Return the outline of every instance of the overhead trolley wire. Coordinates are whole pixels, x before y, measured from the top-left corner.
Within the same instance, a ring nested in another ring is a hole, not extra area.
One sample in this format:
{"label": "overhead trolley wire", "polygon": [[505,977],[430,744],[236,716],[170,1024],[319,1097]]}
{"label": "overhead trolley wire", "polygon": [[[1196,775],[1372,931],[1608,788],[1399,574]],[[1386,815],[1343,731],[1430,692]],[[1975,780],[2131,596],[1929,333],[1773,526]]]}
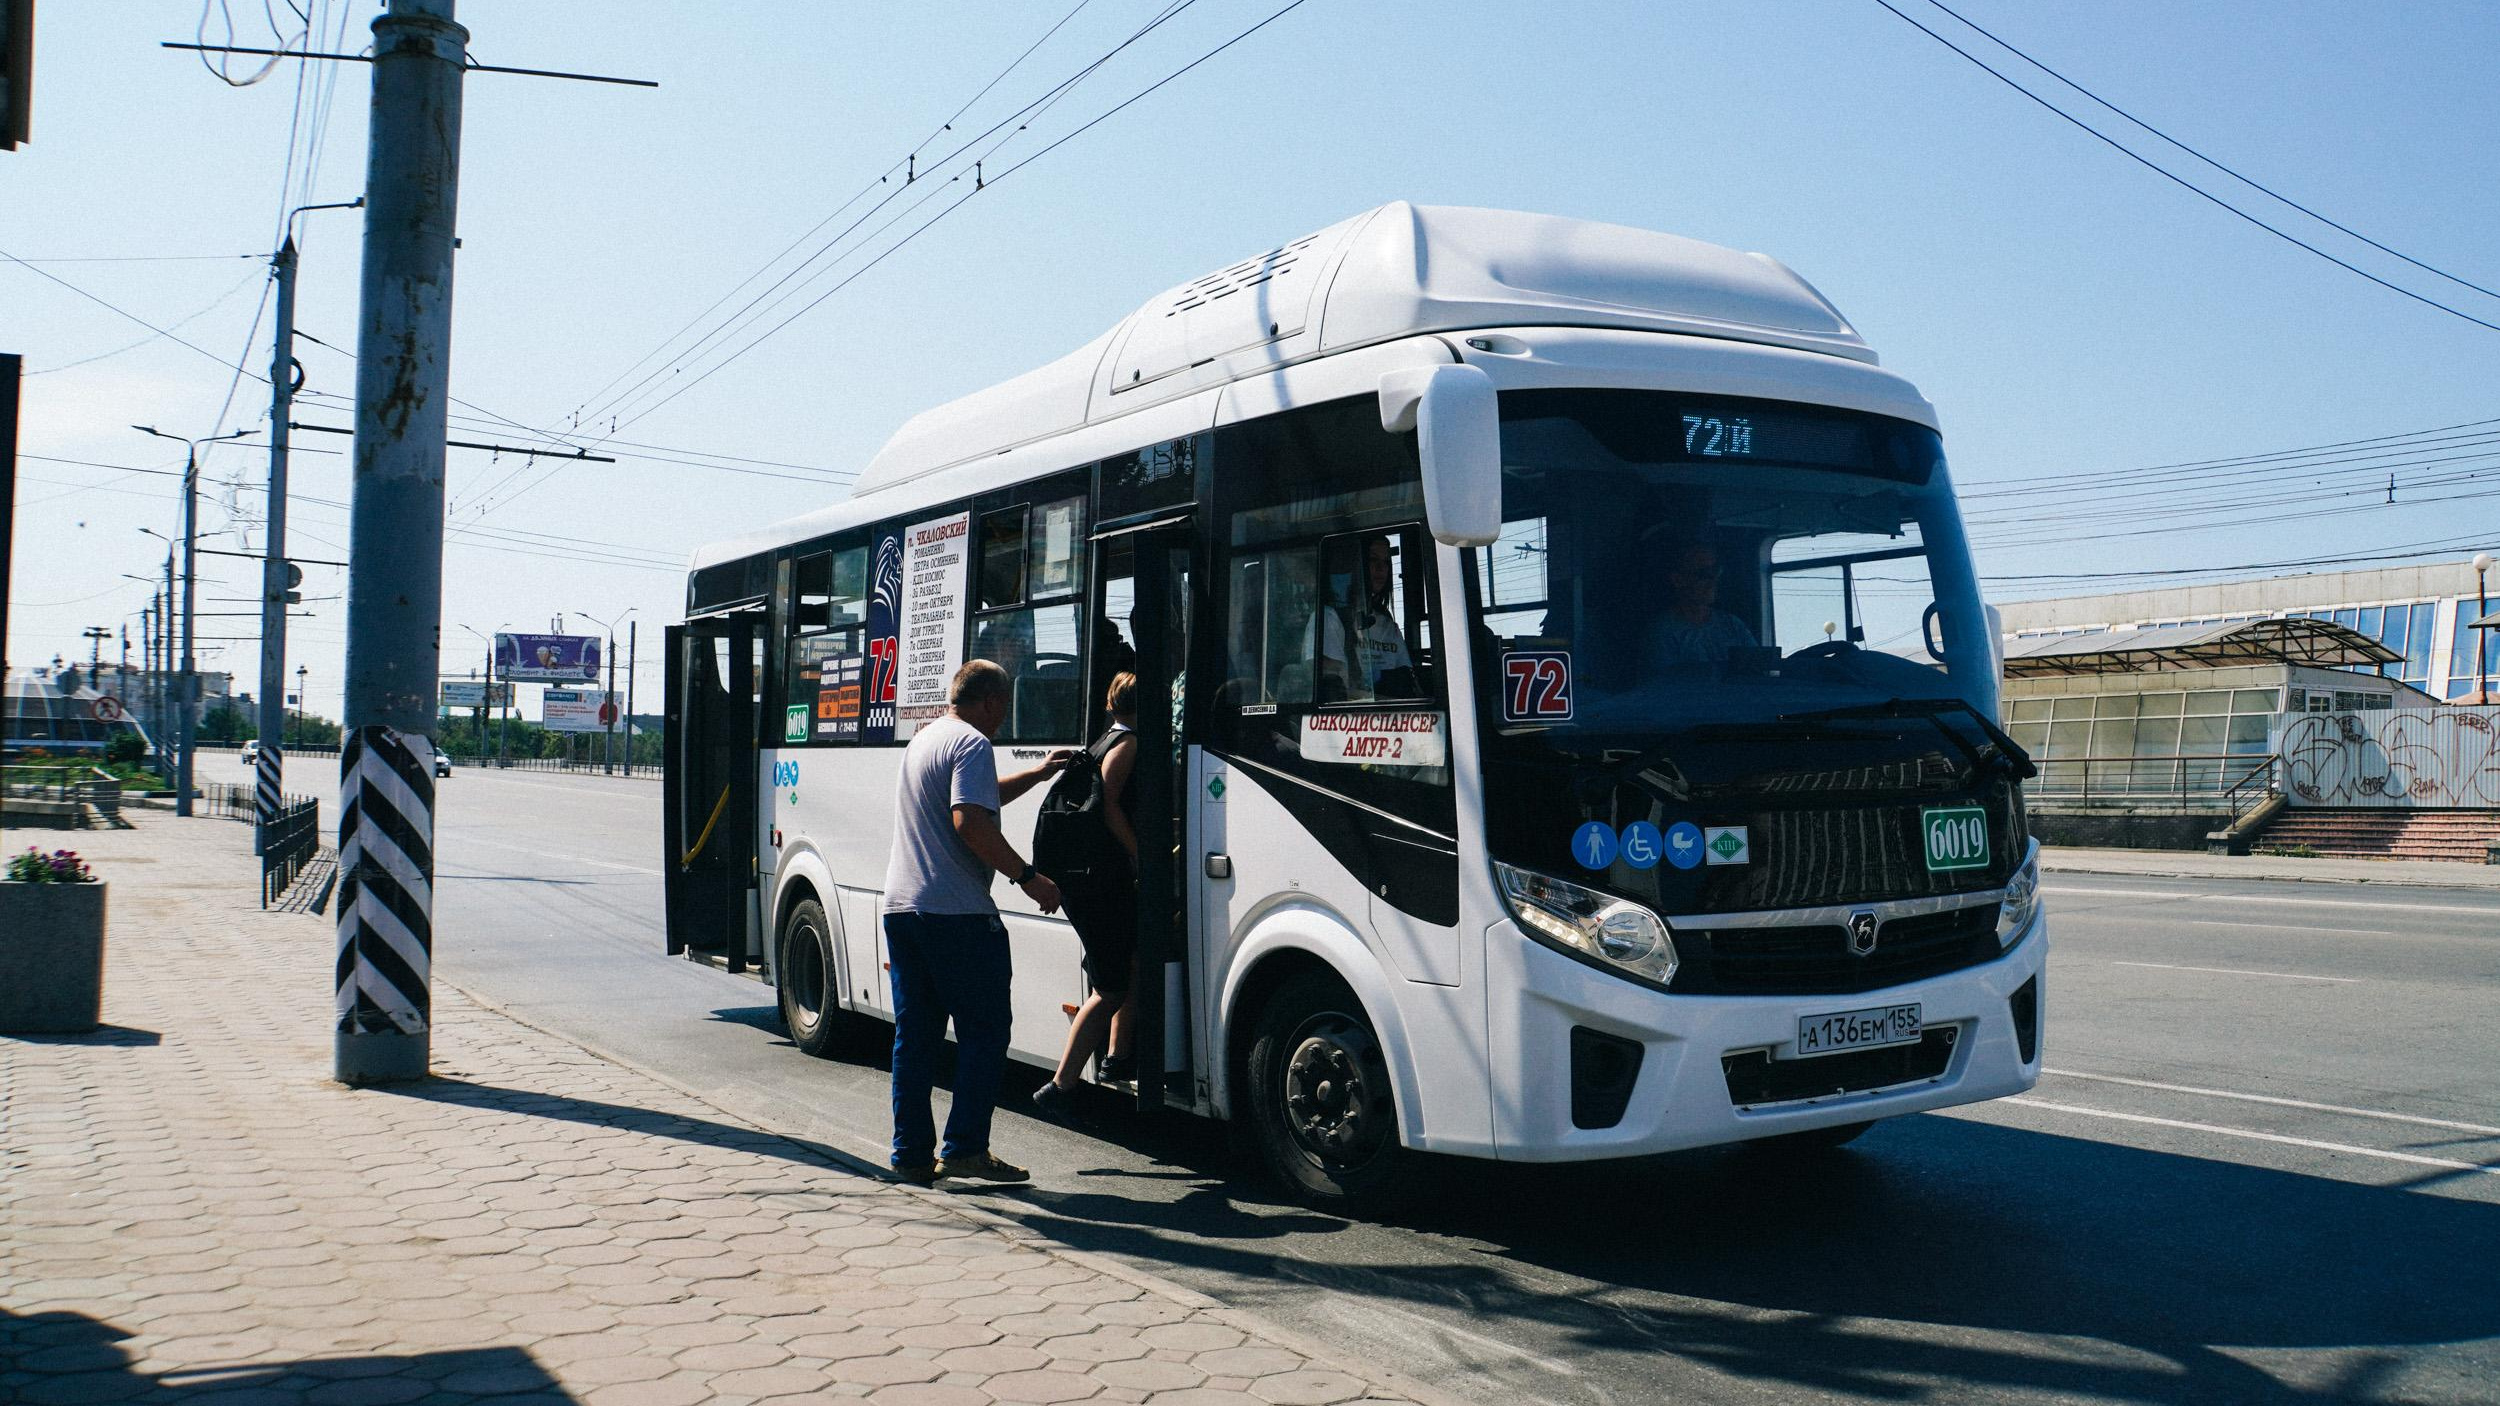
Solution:
{"label": "overhead trolley wire", "polygon": [[[998,121],[920,170],[916,160],[919,149],[952,126],[952,118],[915,147],[904,162],[895,163],[830,215],[784,249],[758,271],[667,340],[672,342],[755,280],[880,185],[890,186],[885,195],[818,247],[812,254],[786,271],[679,354],[622,390],[593,406],[587,401],[572,413],[576,423],[583,419],[596,420],[626,407],[638,397],[648,394],[654,381],[678,374],[719,342],[768,315],[772,308],[787,300],[787,295],[758,310],[761,304],[837,249],[846,239],[916,184],[933,181],[937,173],[960,160],[966,153],[1013,123],[1029,124],[1029,118],[1060,99],[1123,52],[1190,7],[1198,0],[1169,0],[1163,8],[1116,45]],[[863,240],[860,246],[833,258],[835,263],[858,252],[869,241]],[[899,168],[906,176],[902,185],[894,186],[890,183]],[[612,381],[591,399],[595,400],[616,383]],[[810,282],[828,272],[830,268],[808,276]],[[637,419],[648,413],[647,408],[633,417]]]}
{"label": "overhead trolley wire", "polygon": [[1891,0],[1873,0],[1879,6],[2053,114],[2140,165],[2210,203],[2272,235],[2387,290],[2487,330],[2500,332],[2500,324],[2484,319],[2372,273],[2257,216],[2154,161],[2056,104],[1896,6]]}
{"label": "overhead trolley wire", "polygon": [[2128,112],[1938,0],[1927,0],[1935,8],[2094,103],[2172,147],[2276,201],[2366,245],[2432,275],[2488,297],[2500,298],[2500,293],[2407,254],[2346,225],[2258,181]]}
{"label": "overhead trolley wire", "polygon": [[623,423],[634,423],[738,360],[966,204],[975,195],[985,191],[1238,44],[1302,6],[1309,0],[1293,0],[1045,147],[993,176],[989,176],[843,279],[687,383],[672,389],[668,396],[644,408]]}

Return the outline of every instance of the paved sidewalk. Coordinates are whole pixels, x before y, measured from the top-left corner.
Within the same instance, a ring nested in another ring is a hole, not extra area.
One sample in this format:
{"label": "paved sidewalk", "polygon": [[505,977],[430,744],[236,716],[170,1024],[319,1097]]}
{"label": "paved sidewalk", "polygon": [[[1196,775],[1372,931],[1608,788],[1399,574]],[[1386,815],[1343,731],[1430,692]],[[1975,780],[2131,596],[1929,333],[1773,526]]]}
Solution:
{"label": "paved sidewalk", "polygon": [[901,1406],[1114,1401],[1179,1406],[1283,1406],[1426,1399],[1379,1370],[1345,1363],[1201,1297],[1052,1246],[950,1197],[875,1180],[466,999],[438,979],[433,1081],[396,1091],[347,1089],[328,1080],[332,934],[322,917],[258,912],[247,826],[149,815],[136,831],[66,835],[10,830],[6,845],[72,843],[113,883],[104,1031],[81,1037],[0,1037],[0,1401],[285,1404],[581,1402],[617,1406],[855,1398]]}
{"label": "paved sidewalk", "polygon": [[2059,847],[2042,849],[2042,868],[2052,872],[2110,874],[2161,877],[2220,878],[2309,881],[2394,886],[2500,890],[2500,865],[2409,860],[2307,859],[2277,856],[2215,856],[2192,852]]}

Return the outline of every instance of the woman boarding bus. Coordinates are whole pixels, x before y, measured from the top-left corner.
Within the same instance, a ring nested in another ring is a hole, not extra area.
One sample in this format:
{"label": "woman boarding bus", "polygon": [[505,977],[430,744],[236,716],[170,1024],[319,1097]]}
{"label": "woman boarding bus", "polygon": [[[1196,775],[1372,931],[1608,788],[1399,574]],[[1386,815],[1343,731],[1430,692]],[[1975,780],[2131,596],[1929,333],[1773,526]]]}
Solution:
{"label": "woman boarding bus", "polygon": [[[1537,1162],[1612,1157],[1739,1141],[1829,1146],[1884,1118],[2018,1093],[2038,1080],[2046,942],[2020,785],[2031,763],[1996,724],[1997,634],[1979,598],[1933,411],[1812,288],[1772,260],[1656,233],[1542,216],[1391,204],[1168,291],[1069,358],[913,419],[868,467],[848,501],[698,552],[670,654],[669,947],[776,981],[795,1042],[824,1053],[849,1025],[889,1019],[876,921],[895,759],[965,657],[993,657],[1013,675],[1001,745],[1026,760],[1099,734],[1102,641],[1137,673],[1137,1082],[1140,1104],[1244,1121],[1279,1179],[1315,1202],[1384,1193],[1418,1151]],[[1078,939],[1063,920],[1012,907],[1016,1058],[1051,1067],[1085,992]],[[1034,824],[1029,800],[1002,818],[1019,845]]]}

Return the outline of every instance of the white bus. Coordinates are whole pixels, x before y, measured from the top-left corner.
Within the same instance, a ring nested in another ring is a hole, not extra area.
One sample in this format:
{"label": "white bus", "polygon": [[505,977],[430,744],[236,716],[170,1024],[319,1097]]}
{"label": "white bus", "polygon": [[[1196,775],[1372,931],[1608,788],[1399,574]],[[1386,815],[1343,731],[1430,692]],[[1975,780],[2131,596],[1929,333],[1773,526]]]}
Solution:
{"label": "white bus", "polygon": [[[1978,593],[1931,406],[1809,285],[1773,260],[1657,233],[1538,215],[1393,203],[1167,291],[1072,356],[909,421],[838,505],[698,551],[669,655],[668,949],[775,981],[793,1040],[815,1054],[891,1015],[879,918],[899,752],[965,658],[995,659],[1015,681],[1001,768],[1097,734],[1105,680],[1130,667],[1143,684],[1140,792],[1141,888],[1140,1104],[1244,1121],[1273,1171],[1304,1198],[1357,1201],[1394,1187],[1416,1152],[1535,1161],[1605,1158],[1749,1140],[1833,1146],[1880,1119],[2025,1091],[2039,1077],[2046,940],[2020,783],[2031,762],[1996,723],[1998,639]],[[1050,1065],[1083,989],[1075,933],[999,885],[1015,965],[1014,1057]],[[1003,817],[1027,853],[1039,792]]]}

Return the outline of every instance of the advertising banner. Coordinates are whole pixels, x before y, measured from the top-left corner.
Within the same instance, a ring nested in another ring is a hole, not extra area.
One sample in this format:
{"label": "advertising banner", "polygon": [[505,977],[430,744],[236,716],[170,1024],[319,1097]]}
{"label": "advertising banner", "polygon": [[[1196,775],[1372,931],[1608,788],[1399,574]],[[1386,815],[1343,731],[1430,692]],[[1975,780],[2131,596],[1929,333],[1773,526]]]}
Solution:
{"label": "advertising banner", "polygon": [[564,683],[597,682],[602,671],[601,640],[593,636],[514,634],[498,633],[496,638],[496,672],[503,680],[539,683]]}
{"label": "advertising banner", "polygon": [[899,532],[879,532],[875,543],[867,624],[867,657],[863,691],[863,715],[859,740],[868,743],[888,742],[896,737],[896,676],[900,650],[900,626],[903,591],[903,538]]}
{"label": "advertising banner", "polygon": [[962,661],[968,579],[970,513],[962,513],[909,527],[905,536],[896,737],[906,737],[922,723],[944,716],[949,682]]}
{"label": "advertising banner", "polygon": [[823,638],[803,637],[793,642],[791,688],[785,707],[782,741],[791,745],[811,741],[852,741],[860,736],[864,707],[865,654],[843,651],[840,646],[850,640],[849,630]]}
{"label": "advertising banner", "polygon": [[600,717],[601,708],[610,698],[604,690],[547,688],[542,695],[542,725],[552,732],[601,732],[607,730]]}
{"label": "advertising banner", "polygon": [[473,710],[482,707],[504,708],[512,702],[511,685],[498,680],[490,690],[485,681],[446,681],[441,684],[441,708],[446,711]]}

